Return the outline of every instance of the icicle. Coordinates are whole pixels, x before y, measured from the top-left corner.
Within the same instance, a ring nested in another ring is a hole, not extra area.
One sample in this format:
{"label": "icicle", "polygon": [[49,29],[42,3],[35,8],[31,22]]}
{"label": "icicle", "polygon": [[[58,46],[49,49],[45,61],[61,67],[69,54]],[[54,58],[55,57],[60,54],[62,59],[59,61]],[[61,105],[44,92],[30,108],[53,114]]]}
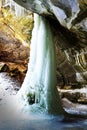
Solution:
{"label": "icicle", "polygon": [[24,8],[19,5],[15,3],[15,14],[17,17],[21,17],[24,16]]}
{"label": "icicle", "polygon": [[[35,110],[37,105],[38,109],[41,109],[43,112],[44,108],[48,113],[55,114],[63,114],[63,109],[61,105],[60,99],[57,91],[56,84],[56,72],[55,57],[53,41],[52,33],[50,27],[49,22],[44,18],[36,14],[34,16],[34,22],[35,20],[34,27],[32,34],[31,46],[30,57],[30,61],[28,67],[28,71],[25,78],[24,82],[21,89],[20,90],[18,94],[19,99],[20,97],[24,99],[24,103],[26,100],[27,104],[29,102],[30,104],[34,104],[35,105],[30,105],[32,106],[36,105],[33,108]],[[33,101],[32,102],[30,101],[35,99],[35,103]]]}

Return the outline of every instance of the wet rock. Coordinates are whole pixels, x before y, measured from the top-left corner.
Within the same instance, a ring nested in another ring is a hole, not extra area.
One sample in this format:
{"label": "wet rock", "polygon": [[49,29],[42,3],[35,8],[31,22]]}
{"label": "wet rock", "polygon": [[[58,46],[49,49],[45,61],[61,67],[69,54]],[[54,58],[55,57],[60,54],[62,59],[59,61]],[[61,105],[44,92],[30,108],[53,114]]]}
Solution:
{"label": "wet rock", "polygon": [[0,72],[9,72],[9,66],[6,64],[2,62],[0,62]]}
{"label": "wet rock", "polygon": [[86,89],[82,88],[84,89],[80,89],[74,90],[76,89],[72,90],[70,89],[66,90],[62,89],[61,90],[59,89],[61,99],[64,98],[66,98],[70,101],[74,103],[87,104],[87,100]]}
{"label": "wet rock", "polygon": [[87,98],[80,97],[82,98],[78,99],[78,103],[83,104],[87,104]]}
{"label": "wet rock", "polygon": [[81,97],[79,96],[81,96],[79,92],[74,93],[70,93],[66,92],[65,94],[64,92],[62,96],[65,97],[72,102],[77,103],[79,98]]}
{"label": "wet rock", "polygon": [[66,112],[67,110],[68,113],[72,113],[73,110],[74,114],[79,114],[84,115],[87,111],[87,105],[82,104],[84,105],[81,104],[73,103],[66,98],[63,98],[62,100],[62,104]]}

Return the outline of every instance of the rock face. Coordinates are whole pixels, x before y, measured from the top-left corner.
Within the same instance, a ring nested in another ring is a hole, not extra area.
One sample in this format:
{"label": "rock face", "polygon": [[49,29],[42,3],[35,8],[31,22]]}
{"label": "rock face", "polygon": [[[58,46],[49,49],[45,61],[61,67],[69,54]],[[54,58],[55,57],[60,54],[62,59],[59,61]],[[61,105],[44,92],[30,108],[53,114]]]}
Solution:
{"label": "rock face", "polygon": [[58,86],[62,86],[69,85],[73,87],[83,87],[87,85],[87,0],[31,0],[14,0],[14,1],[28,9],[34,12],[44,16],[48,19],[51,25],[52,29],[54,33],[54,42],[56,46],[57,62],[57,66],[58,74],[57,72],[58,82]]}
{"label": "rock face", "polygon": [[9,34],[7,34],[4,32],[0,32],[0,72],[8,72],[10,76],[15,78],[16,79],[21,83],[23,82],[25,75],[26,70],[27,72],[27,66],[29,54],[29,48],[28,46],[24,46],[18,39],[11,37],[10,33],[12,32],[9,32]]}
{"label": "rock face", "polygon": [[60,1],[62,0],[37,0],[38,1],[34,0],[21,0],[17,1],[19,0],[14,0],[14,1],[28,9],[39,14],[46,16],[54,17],[55,16],[62,25],[70,28],[73,25],[79,21],[83,20],[86,16],[86,9],[87,1],[85,0],[69,0],[63,1],[65,0]]}
{"label": "rock face", "polygon": [[12,37],[2,32],[0,32],[0,61],[4,61],[7,62],[5,61],[10,62],[22,64],[20,63],[25,64],[27,64],[24,62],[27,62],[29,54],[29,48],[25,46],[23,46],[23,45],[20,41],[15,38],[16,39],[10,38]]}

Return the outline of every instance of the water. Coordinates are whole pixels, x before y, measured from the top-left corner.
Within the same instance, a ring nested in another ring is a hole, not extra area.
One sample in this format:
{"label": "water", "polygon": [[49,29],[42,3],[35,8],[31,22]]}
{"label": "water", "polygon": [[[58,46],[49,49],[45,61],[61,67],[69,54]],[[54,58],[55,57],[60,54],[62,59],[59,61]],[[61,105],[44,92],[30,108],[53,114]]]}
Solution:
{"label": "water", "polygon": [[30,117],[26,119],[14,120],[0,121],[0,130],[87,130],[87,120],[83,120],[85,121],[78,119],[79,120],[75,119],[71,119],[61,120],[60,119],[59,117],[53,117],[53,118],[49,116],[49,118],[44,118],[42,114],[42,116],[40,119],[40,116],[32,117]]}

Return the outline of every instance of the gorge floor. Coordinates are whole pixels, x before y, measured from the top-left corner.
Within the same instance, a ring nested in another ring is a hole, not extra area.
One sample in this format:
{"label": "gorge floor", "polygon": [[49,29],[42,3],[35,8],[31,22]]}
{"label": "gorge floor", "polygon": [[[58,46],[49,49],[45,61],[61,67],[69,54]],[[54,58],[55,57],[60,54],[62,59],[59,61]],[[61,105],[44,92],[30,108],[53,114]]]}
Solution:
{"label": "gorge floor", "polygon": [[[34,115],[24,114],[24,115],[20,113],[17,115],[16,116],[15,111],[12,111],[13,109],[13,105],[11,105],[16,103],[14,102],[13,102],[16,94],[19,89],[18,83],[16,82],[11,78],[6,74],[8,73],[0,73],[0,130],[87,130],[87,120],[85,119],[79,119],[73,118],[75,119],[69,118],[62,119],[64,118],[62,117],[49,115],[41,114]],[[68,104],[69,104],[68,100],[67,103]],[[17,108],[15,106],[15,108],[14,110]],[[75,109],[75,106],[74,107]]]}

